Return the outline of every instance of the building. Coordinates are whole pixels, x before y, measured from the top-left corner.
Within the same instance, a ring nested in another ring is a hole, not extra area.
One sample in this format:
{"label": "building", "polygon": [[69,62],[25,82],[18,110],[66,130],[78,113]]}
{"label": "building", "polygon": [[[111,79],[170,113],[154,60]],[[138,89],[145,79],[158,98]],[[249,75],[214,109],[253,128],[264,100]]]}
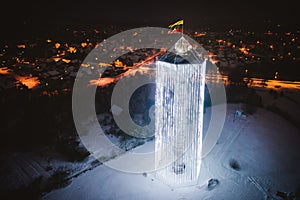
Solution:
{"label": "building", "polygon": [[156,63],[156,86],[155,109],[155,164],[157,171],[156,176],[168,185],[176,186],[196,184],[200,172],[202,141],[203,117],[206,60],[198,57],[196,52],[192,48],[189,42],[182,36],[172,48],[167,51]]}

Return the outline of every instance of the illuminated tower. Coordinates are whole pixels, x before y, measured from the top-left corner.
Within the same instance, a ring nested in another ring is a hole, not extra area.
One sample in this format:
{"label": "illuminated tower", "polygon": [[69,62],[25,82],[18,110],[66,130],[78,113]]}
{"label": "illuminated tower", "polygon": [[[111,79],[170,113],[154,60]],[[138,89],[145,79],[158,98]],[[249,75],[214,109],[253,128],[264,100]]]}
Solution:
{"label": "illuminated tower", "polygon": [[156,176],[167,184],[175,186],[196,184],[199,176],[201,161],[202,138],[204,94],[206,62],[204,59],[200,59],[192,48],[189,42],[182,36],[176,43],[172,50],[171,49],[156,62],[156,85],[155,108],[155,165],[158,170]]}

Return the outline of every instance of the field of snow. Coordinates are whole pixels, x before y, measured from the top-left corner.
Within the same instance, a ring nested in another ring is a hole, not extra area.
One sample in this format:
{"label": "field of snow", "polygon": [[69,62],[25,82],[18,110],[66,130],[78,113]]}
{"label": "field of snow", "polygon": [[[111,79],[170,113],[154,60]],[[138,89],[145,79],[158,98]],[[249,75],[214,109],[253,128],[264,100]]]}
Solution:
{"label": "field of snow", "polygon": [[256,89],[256,92],[262,97],[263,107],[273,111],[277,113],[291,122],[299,128],[300,128],[300,115],[296,112],[300,110],[300,92],[296,90],[274,90],[270,92],[270,90],[262,89]]}
{"label": "field of snow", "polygon": [[[225,124],[221,136],[212,151],[203,159],[198,184],[194,186],[177,188],[173,188],[163,183],[155,177],[155,173],[140,173],[134,174],[122,172],[110,168],[105,165],[101,165],[77,177],[68,186],[53,191],[43,196],[42,199],[49,200],[67,200],[126,199],[228,199],[232,200],[249,199],[299,199],[300,187],[300,133],[298,129],[288,121],[278,115],[263,109],[258,109],[255,114],[244,117],[239,117],[234,119],[233,113],[243,107],[239,104],[228,104]],[[207,108],[205,116],[205,122],[209,124],[210,112],[210,108]],[[143,146],[150,148],[154,148],[153,141],[148,141]],[[208,188],[209,179],[216,179],[211,181]],[[121,157],[126,157],[126,153],[121,155]],[[207,124],[203,127],[207,128]],[[119,159],[118,156],[114,159]]]}

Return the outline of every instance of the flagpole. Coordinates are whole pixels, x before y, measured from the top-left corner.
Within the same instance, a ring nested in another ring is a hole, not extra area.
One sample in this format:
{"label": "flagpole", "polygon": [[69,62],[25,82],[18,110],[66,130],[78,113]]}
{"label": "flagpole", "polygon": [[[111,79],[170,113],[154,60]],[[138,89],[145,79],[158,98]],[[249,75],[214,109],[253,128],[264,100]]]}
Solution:
{"label": "flagpole", "polygon": [[183,20],[182,27],[182,38],[183,36],[184,26],[184,22]]}

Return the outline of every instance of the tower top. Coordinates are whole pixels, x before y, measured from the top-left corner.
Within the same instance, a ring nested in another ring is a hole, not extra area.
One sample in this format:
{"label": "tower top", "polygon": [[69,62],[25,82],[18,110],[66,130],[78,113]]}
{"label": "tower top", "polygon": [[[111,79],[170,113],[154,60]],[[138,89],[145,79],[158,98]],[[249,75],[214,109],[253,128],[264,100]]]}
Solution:
{"label": "tower top", "polygon": [[182,36],[175,44],[175,53],[181,56],[187,55],[187,52],[192,50],[192,45]]}
{"label": "tower top", "polygon": [[166,52],[158,61],[166,62],[174,64],[200,64],[204,62],[204,59],[198,56],[198,54],[193,48],[190,42],[183,36],[181,36],[175,43],[171,48],[169,48]]}

